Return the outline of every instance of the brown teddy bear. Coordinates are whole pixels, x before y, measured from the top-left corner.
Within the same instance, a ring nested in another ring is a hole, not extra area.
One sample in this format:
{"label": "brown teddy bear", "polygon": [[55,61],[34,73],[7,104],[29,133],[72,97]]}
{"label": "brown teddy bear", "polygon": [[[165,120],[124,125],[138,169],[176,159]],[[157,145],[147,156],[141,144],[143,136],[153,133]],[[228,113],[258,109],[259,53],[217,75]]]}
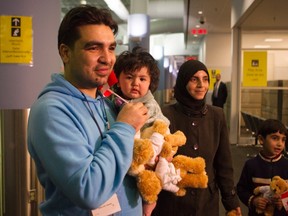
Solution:
{"label": "brown teddy bear", "polygon": [[177,196],[183,196],[187,193],[185,188],[189,187],[194,188],[207,188],[208,181],[208,177],[205,170],[205,165],[206,167],[205,161],[202,157],[198,157],[194,158],[182,155],[178,155],[173,158],[172,163],[174,164],[175,168],[176,169],[180,169],[181,182],[180,180],[177,185],[179,189],[176,193]]}
{"label": "brown teddy bear", "polygon": [[[260,186],[255,188],[254,190],[254,194],[257,196],[261,196],[271,199],[275,194],[280,195],[286,191],[288,190],[288,183],[283,179],[279,176],[274,176],[271,181],[270,185],[264,186]],[[259,209],[256,208],[256,212],[259,214],[265,213],[263,214],[266,216],[273,216],[274,214],[275,204],[274,206],[272,202],[269,202],[267,205],[265,210],[263,211]]]}
{"label": "brown teddy bear", "polygon": [[[136,139],[134,140],[133,155],[133,159],[130,168],[128,172],[130,175],[135,176],[140,175],[138,174],[146,169],[145,165],[151,160],[154,154],[152,145],[151,140],[147,139]],[[141,154],[138,153],[141,152]]]}
{"label": "brown teddy bear", "polygon": [[[149,203],[153,203],[157,201],[158,195],[162,189],[173,192],[176,196],[181,186],[181,191],[186,187],[207,187],[207,177],[203,177],[205,169],[205,162],[206,161],[187,157],[182,163],[183,164],[180,169],[180,160],[178,163],[179,168],[176,168],[172,160],[175,153],[177,152],[178,148],[186,143],[186,137],[180,130],[172,134],[170,133],[168,125],[164,122],[160,120],[156,120],[152,125],[141,132],[141,139],[135,139],[134,145],[133,160],[130,168],[128,172],[131,175],[135,176],[137,180],[137,185],[143,200]],[[189,177],[184,177],[184,173],[190,172],[192,170],[200,170],[200,166],[202,170],[193,176],[190,176],[190,181],[194,181],[192,183],[187,182]],[[198,181],[203,182],[203,184],[195,183]],[[184,180],[182,185],[178,183]],[[184,168],[187,170],[184,172]]]}

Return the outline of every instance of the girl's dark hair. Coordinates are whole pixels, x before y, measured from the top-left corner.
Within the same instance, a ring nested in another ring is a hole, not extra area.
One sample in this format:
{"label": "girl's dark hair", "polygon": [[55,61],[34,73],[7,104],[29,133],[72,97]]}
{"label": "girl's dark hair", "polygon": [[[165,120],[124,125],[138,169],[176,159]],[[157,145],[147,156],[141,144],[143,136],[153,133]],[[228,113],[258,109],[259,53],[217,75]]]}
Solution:
{"label": "girl's dark hair", "polygon": [[113,19],[111,14],[109,10],[105,9],[99,9],[93,6],[87,5],[81,5],[71,9],[64,17],[59,28],[58,33],[58,50],[61,44],[64,44],[72,48],[76,40],[80,38],[78,27],[85,25],[94,24],[98,25],[103,24],[109,26],[115,35],[117,34],[118,30],[118,24]]}
{"label": "girl's dark hair", "polygon": [[280,121],[275,119],[267,119],[261,124],[257,134],[263,136],[261,137],[266,138],[267,135],[278,132],[279,130],[279,133],[284,134],[287,136],[287,129],[284,124]]}
{"label": "girl's dark hair", "polygon": [[127,51],[125,51],[120,54],[117,58],[116,62],[114,66],[114,71],[117,78],[119,79],[120,73],[126,73],[124,74],[132,73],[137,70],[141,69],[143,67],[147,67],[151,80],[149,88],[152,93],[156,91],[158,87],[160,72],[160,71],[157,65],[157,61],[153,58],[153,56],[146,51],[140,47],[136,47],[131,51],[133,52]]}

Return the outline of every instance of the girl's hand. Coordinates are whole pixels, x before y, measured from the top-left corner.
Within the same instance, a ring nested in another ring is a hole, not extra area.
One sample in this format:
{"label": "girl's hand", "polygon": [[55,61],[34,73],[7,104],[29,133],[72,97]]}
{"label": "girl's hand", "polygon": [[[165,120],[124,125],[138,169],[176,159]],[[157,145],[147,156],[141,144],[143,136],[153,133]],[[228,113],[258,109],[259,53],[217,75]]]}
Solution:
{"label": "girl's hand", "polygon": [[274,195],[272,198],[272,203],[276,206],[278,210],[281,210],[283,206],[282,199],[281,201],[281,196],[279,195]]}
{"label": "girl's hand", "polygon": [[143,216],[151,216],[152,212],[156,206],[157,203],[156,202],[151,204],[143,202]]}

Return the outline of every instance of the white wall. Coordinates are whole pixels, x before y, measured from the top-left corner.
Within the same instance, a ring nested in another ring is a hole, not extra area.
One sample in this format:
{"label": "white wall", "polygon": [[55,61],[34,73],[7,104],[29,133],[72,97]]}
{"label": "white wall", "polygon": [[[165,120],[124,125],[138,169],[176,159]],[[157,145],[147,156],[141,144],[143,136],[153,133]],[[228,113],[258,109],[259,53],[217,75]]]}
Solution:
{"label": "white wall", "polygon": [[193,51],[191,50],[187,50],[185,46],[184,37],[184,33],[173,33],[171,34],[163,34],[151,35],[150,38],[150,50],[152,53],[154,45],[155,46],[163,46],[164,48],[164,56],[183,55],[194,55],[199,53],[193,53]]}
{"label": "white wall", "polygon": [[34,102],[42,89],[50,80],[50,74],[61,71],[61,60],[58,53],[57,44],[57,34],[61,16],[60,9],[61,9],[59,1],[18,0],[2,1],[0,0],[0,15],[15,16],[32,16],[33,44],[33,64],[32,66],[21,64],[0,64],[0,109],[23,109],[30,108],[32,103]]}
{"label": "white wall", "polygon": [[282,50],[277,51],[273,50],[274,51],[268,51],[267,55],[268,59],[268,63],[267,68],[268,71],[267,76],[267,80],[288,80],[288,51]]}
{"label": "white wall", "polygon": [[[231,50],[231,35],[223,33],[224,34],[208,34],[205,39],[206,46],[205,59],[205,63],[209,69],[218,69],[221,71],[222,79],[225,83],[231,81],[231,65],[232,61]],[[288,80],[288,49],[286,50],[267,50],[267,80]],[[249,41],[249,37],[245,37],[245,40],[248,40],[247,44]]]}
{"label": "white wall", "polygon": [[219,69],[221,72],[222,81],[226,82],[231,81],[231,64],[232,60],[231,53],[231,34],[225,33],[219,34],[221,33],[212,33],[207,35],[205,39],[206,43],[206,51],[205,62],[206,66],[210,69]]}

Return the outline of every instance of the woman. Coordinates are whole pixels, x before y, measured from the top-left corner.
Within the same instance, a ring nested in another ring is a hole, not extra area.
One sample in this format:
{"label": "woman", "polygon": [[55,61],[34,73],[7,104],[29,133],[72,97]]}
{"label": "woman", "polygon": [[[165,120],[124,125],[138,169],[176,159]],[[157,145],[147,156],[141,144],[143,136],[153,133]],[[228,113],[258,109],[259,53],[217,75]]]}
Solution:
{"label": "woman", "polygon": [[224,114],[223,109],[218,107],[207,105],[205,99],[209,86],[209,76],[208,71],[205,65],[199,61],[195,60],[189,60],[180,67],[174,90],[177,103],[167,106],[163,108],[163,114],[171,121],[170,128],[172,134],[178,129],[184,132],[187,138],[186,145],[180,147],[177,153],[193,157],[199,156],[204,158],[206,162],[206,170],[209,180],[207,189],[195,189],[189,188],[184,197],[178,197],[171,193],[163,191],[160,193],[155,210],[153,212],[153,216],[204,216],[211,215],[215,216],[219,215],[219,189],[222,197],[222,203],[227,211],[236,210],[238,215],[241,215],[238,198],[235,191],[233,177],[233,170],[229,142],[228,131]]}

